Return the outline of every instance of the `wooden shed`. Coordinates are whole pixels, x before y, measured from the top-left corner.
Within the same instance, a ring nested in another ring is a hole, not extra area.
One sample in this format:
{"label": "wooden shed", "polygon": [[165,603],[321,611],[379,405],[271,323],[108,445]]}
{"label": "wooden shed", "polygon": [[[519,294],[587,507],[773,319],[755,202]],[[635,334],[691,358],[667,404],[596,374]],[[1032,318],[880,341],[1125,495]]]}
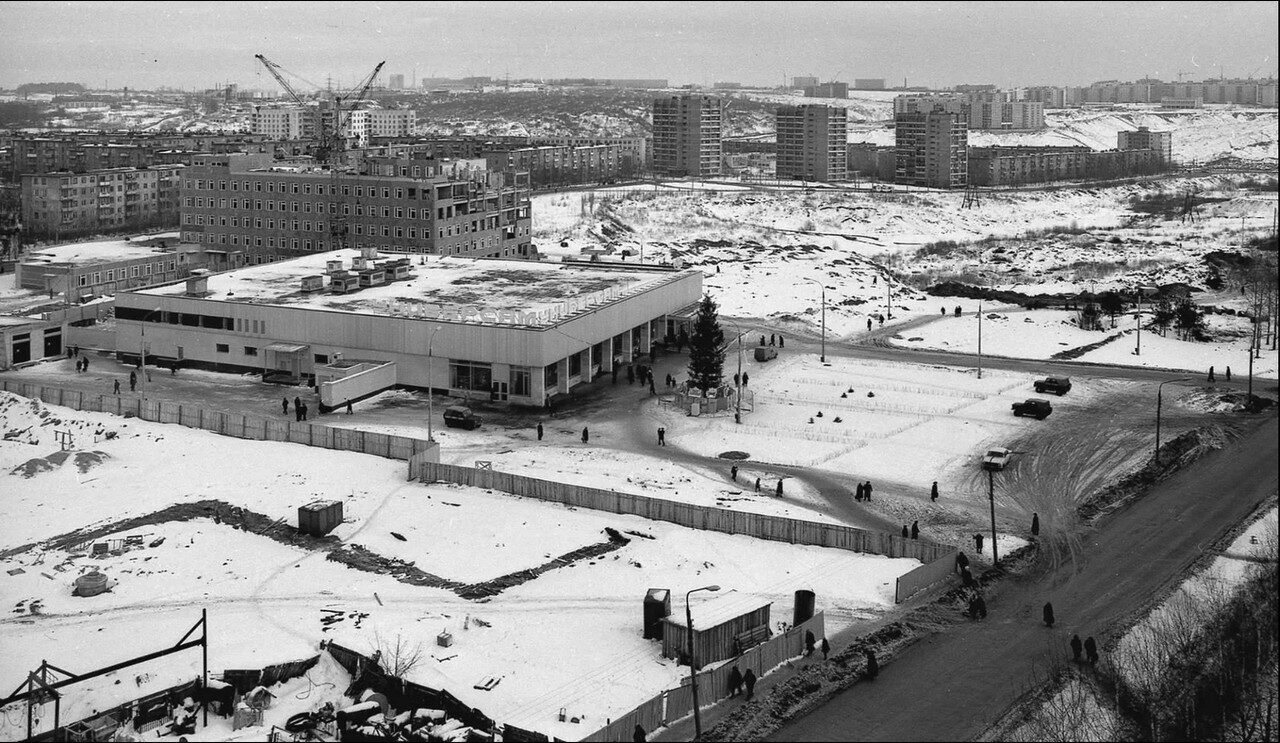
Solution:
{"label": "wooden shed", "polygon": [[[735,656],[735,643],[739,652],[747,649],[769,638],[769,631],[771,601],[760,597],[731,591],[707,600],[693,602],[691,608],[694,630],[694,660],[697,668]],[[673,602],[671,615],[664,619],[663,657],[681,660],[688,653],[688,632],[685,608],[682,601]]]}

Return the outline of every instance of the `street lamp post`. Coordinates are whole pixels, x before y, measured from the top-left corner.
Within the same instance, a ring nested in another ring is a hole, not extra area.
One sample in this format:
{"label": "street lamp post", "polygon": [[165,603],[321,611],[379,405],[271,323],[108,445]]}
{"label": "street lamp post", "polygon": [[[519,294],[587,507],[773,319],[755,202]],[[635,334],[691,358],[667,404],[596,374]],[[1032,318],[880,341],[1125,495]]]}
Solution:
{"label": "street lamp post", "polygon": [[736,322],[726,320],[737,332],[738,354],[738,372],[735,378],[735,423],[741,424],[741,385],[743,353],[742,342],[743,333]]}
{"label": "street lamp post", "polygon": [[819,285],[821,290],[821,352],[820,361],[825,364],[825,285],[815,279],[809,278],[806,280]]}
{"label": "street lamp post", "polygon": [[436,326],[432,331],[429,337],[428,350],[428,441],[434,443],[433,432],[433,392],[432,385],[433,381],[432,377],[433,371],[433,344],[435,333],[439,331],[442,326]]}
{"label": "street lamp post", "polygon": [[981,380],[982,376],[982,305],[980,300],[978,307],[978,324],[977,347],[977,378]]}
{"label": "street lamp post", "polygon": [[1180,378],[1162,381],[1158,386],[1156,427],[1155,448],[1155,453],[1154,455],[1156,464],[1160,465],[1160,449],[1161,427],[1162,393],[1162,389],[1165,384],[1176,382],[1188,381],[1191,378]]}
{"label": "street lamp post", "polygon": [[686,593],[687,646],[690,668],[690,675],[693,703],[695,730],[694,740],[700,740],[702,735],[696,673],[697,669],[694,653],[694,631],[689,598],[693,592],[706,591],[715,592],[721,590],[717,584],[693,589]]}
{"label": "street lamp post", "polygon": [[994,493],[994,472],[991,470],[987,470],[988,474],[991,528],[992,554],[992,566],[998,565],[998,559],[997,536],[995,518]]}
{"label": "street lamp post", "polygon": [[144,315],[140,324],[140,352],[139,381],[143,386],[143,392],[142,396],[145,400],[146,392],[146,385],[147,373],[145,368],[146,364],[146,353],[145,330],[147,319],[152,315],[161,310],[158,306]]}

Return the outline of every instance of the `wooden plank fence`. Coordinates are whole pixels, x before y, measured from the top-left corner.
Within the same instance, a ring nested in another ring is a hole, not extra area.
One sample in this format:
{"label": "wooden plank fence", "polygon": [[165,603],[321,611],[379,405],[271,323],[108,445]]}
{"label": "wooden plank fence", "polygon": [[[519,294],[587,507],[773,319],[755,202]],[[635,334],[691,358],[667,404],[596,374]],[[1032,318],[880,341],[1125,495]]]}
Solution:
{"label": "wooden plank fence", "polygon": [[[426,482],[442,481],[486,489],[490,489],[552,502],[663,521],[693,528],[791,543],[829,547],[893,557],[916,558],[927,565],[942,559],[954,559],[956,548],[923,540],[905,539],[898,535],[835,524],[830,524],[688,504],[669,500],[538,479],[492,470],[429,462],[419,465],[419,480]],[[910,587],[934,573],[930,572],[907,582]]]}
{"label": "wooden plank fence", "polygon": [[148,400],[133,395],[93,394],[78,390],[0,380],[0,388],[18,395],[78,410],[135,416],[148,421],[186,426],[242,439],[288,442],[334,450],[359,452],[417,464],[438,460],[439,444],[422,439],[332,427],[321,424],[207,409],[199,406],[158,400]]}

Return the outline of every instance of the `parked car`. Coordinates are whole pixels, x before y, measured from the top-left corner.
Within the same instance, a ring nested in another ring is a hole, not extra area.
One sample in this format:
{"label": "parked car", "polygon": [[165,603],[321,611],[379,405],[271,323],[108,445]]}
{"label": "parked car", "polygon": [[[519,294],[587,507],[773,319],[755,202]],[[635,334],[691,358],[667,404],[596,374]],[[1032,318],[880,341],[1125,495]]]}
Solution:
{"label": "parked car", "polygon": [[988,450],[982,460],[982,468],[988,470],[1003,470],[1007,465],[1012,457],[1012,453],[1008,448],[1000,447],[995,447]]}
{"label": "parked car", "polygon": [[765,347],[757,346],[754,350],[754,357],[757,362],[762,362],[777,358],[777,349],[772,347]]}
{"label": "parked car", "polygon": [[1032,398],[1020,403],[1015,403],[1011,406],[1015,417],[1022,416],[1030,416],[1042,420],[1049,416],[1052,412],[1052,408],[1048,400],[1037,398]]}
{"label": "parked car", "polygon": [[1072,387],[1071,380],[1067,377],[1048,377],[1034,382],[1034,388],[1037,393],[1054,393],[1060,396],[1065,395]]}
{"label": "parked car", "polygon": [[443,412],[443,418],[446,426],[451,427],[473,430],[479,427],[481,422],[470,409],[464,406],[450,406]]}

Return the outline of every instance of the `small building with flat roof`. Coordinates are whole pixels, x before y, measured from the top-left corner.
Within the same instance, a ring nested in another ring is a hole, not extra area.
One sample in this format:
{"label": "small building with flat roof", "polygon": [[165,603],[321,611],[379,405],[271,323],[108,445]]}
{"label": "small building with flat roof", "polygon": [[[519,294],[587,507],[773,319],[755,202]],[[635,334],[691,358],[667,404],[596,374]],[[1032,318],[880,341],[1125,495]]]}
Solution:
{"label": "small building with flat roof", "polygon": [[[693,659],[695,669],[732,657],[769,638],[771,600],[750,594],[730,591],[692,604],[688,608],[693,620]],[[665,618],[662,640],[664,657],[687,661],[689,653],[689,629],[685,606],[678,606]]]}
{"label": "small building with flat roof", "polygon": [[651,353],[654,342],[690,322],[703,293],[701,271],[633,264],[559,263],[381,253],[365,248],[326,252],[122,292],[116,296],[117,352],[121,358],[137,359],[145,325],[148,359],[158,364],[260,372],[270,381],[311,382],[338,358],[379,365],[385,376],[394,363],[393,386],[430,389],[461,397],[535,405]]}
{"label": "small building with flat roof", "polygon": [[170,281],[184,277],[189,272],[191,255],[177,250],[179,235],[175,232],[130,240],[126,238],[74,243],[31,249],[15,265],[17,287],[54,295],[61,295],[67,304],[74,304],[96,297],[113,294],[118,290]]}

